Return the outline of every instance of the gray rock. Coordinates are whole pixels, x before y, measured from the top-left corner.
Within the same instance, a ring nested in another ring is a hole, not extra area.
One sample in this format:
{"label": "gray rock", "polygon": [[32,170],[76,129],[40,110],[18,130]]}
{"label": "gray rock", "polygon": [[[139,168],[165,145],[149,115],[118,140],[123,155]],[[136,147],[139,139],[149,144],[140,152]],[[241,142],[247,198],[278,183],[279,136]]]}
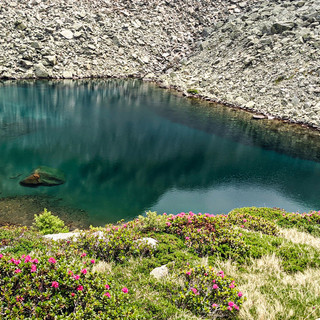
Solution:
{"label": "gray rock", "polygon": [[41,63],[34,65],[35,73],[36,77],[39,78],[47,78],[49,77],[49,73],[48,71],[42,63]]}
{"label": "gray rock", "polygon": [[56,57],[53,55],[49,55],[51,56],[46,56],[42,57],[44,58],[46,64],[52,66],[56,65],[57,61],[56,62]]}
{"label": "gray rock", "polygon": [[33,63],[27,60],[21,60],[20,63],[24,68],[28,69],[32,67],[33,67]]}
{"label": "gray rock", "polygon": [[151,275],[158,279],[160,279],[167,276],[169,273],[169,271],[166,265],[162,265],[164,266],[158,267],[156,268],[151,271],[150,274]]}

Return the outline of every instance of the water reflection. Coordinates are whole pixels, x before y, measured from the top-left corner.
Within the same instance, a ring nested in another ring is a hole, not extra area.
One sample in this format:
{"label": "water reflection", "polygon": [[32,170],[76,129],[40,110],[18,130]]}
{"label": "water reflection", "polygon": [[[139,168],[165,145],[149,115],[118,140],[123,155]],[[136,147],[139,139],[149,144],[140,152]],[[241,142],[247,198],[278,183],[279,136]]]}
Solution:
{"label": "water reflection", "polygon": [[[148,84],[135,80],[130,81],[114,80],[83,81],[2,83],[0,91],[0,196],[34,194],[48,194],[62,199],[66,204],[79,207],[88,211],[93,224],[100,224],[125,218],[131,218],[150,208],[155,208],[161,211],[174,212],[178,209],[212,212],[226,212],[232,208],[245,205],[262,205],[283,207],[289,210],[304,210],[320,207],[317,191],[320,186],[319,143],[318,133],[269,121],[251,121],[248,114],[221,107],[212,107],[182,98]],[[39,165],[45,165],[60,168],[66,173],[67,183],[59,187],[30,189],[19,186],[18,180],[9,178],[21,173],[26,174]]]}

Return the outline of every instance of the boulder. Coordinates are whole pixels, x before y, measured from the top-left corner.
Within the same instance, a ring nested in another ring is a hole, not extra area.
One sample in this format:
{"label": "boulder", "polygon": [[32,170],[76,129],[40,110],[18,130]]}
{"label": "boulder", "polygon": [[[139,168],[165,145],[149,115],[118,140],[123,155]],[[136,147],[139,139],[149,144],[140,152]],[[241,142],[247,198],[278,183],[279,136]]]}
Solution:
{"label": "boulder", "polygon": [[156,248],[157,246],[158,241],[155,239],[147,237],[144,238],[142,238],[135,241],[141,243],[143,243],[149,245],[153,248]]}
{"label": "boulder", "polygon": [[44,166],[43,166],[36,168],[33,173],[20,182],[21,185],[26,186],[39,186],[41,185],[46,186],[50,186],[59,185],[65,183],[65,177],[63,172],[58,169]]}
{"label": "boulder", "polygon": [[151,271],[150,274],[151,275],[158,279],[162,278],[168,275],[169,273],[169,271],[166,265],[162,265],[164,266],[158,267],[156,268]]}
{"label": "boulder", "polygon": [[47,78],[49,77],[49,73],[48,71],[42,63],[41,63],[34,65],[35,73],[36,77],[41,78]]}

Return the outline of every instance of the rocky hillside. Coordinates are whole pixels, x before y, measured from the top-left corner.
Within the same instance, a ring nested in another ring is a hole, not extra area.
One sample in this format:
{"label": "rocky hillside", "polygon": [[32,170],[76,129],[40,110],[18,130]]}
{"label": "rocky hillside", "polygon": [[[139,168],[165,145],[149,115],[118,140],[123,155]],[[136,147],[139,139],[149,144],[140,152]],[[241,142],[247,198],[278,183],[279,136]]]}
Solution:
{"label": "rocky hillside", "polygon": [[160,82],[165,86],[173,86],[186,92],[191,89],[206,97],[239,105],[258,112],[320,127],[320,0],[265,1],[253,0],[174,0],[114,0],[1,0],[0,7],[0,79],[33,78],[74,78],[116,76],[135,76]]}
{"label": "rocky hillside", "polygon": [[175,69],[169,70],[162,78],[166,83],[176,85],[185,90],[195,88],[203,95],[217,100],[221,99],[227,102],[260,112],[296,122],[307,123],[319,127],[320,123],[320,0],[302,1],[290,1],[270,0],[248,8],[247,12],[238,16],[230,16],[226,22],[217,23],[209,36],[199,44],[192,56],[187,59]]}

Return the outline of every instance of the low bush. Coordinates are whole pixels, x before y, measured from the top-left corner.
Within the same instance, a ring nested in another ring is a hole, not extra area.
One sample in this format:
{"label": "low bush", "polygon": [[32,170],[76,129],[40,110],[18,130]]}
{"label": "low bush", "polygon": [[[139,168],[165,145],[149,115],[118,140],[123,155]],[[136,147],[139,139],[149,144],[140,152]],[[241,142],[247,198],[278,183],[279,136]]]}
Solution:
{"label": "low bush", "polygon": [[231,258],[236,259],[240,256],[245,255],[248,249],[242,239],[238,230],[232,226],[228,220],[227,216],[222,215],[216,216],[208,214],[195,214],[191,212],[187,213],[182,212],[176,215],[172,215],[168,216],[166,224],[166,232],[178,235],[180,237],[184,240],[187,247],[193,252],[199,256],[204,256],[210,254],[216,254],[224,258]]}
{"label": "low bush", "polygon": [[31,257],[30,255],[24,255],[18,258],[0,254],[0,319],[7,319],[111,319],[136,319],[136,311],[130,302],[130,290],[125,286],[115,285],[112,279],[106,275],[98,275],[91,272],[96,260],[86,257],[85,253],[72,255],[72,261],[65,255]]}
{"label": "low bush", "polygon": [[249,230],[255,231],[259,231],[265,234],[269,235],[273,235],[275,236],[279,234],[278,228],[277,228],[276,224],[262,217],[251,214],[242,210],[239,212],[235,210],[234,210],[228,214],[228,219],[231,223],[246,229]]}
{"label": "low bush", "polygon": [[250,207],[246,208],[241,208],[232,210],[228,215],[233,216],[236,214],[249,216],[256,217],[260,217],[264,219],[272,222],[276,224],[281,227],[288,228],[296,228],[301,231],[310,233],[315,236],[320,236],[320,211],[312,211],[308,213],[288,213],[283,210],[276,208],[268,208],[260,207],[262,208]]}
{"label": "low bush", "polygon": [[77,247],[88,252],[89,254],[107,261],[125,262],[130,256],[145,256],[152,255],[154,250],[152,246],[146,242],[138,240],[141,238],[141,233],[125,224],[119,226],[107,225],[106,228],[93,228],[90,232],[85,232],[78,238],[76,243]]}
{"label": "low bush", "polygon": [[69,231],[68,227],[65,226],[64,221],[62,221],[59,217],[55,216],[49,211],[48,212],[45,208],[43,213],[39,215],[35,214],[34,219],[34,223],[33,225],[35,230],[39,231],[40,233],[44,235],[48,234],[61,233],[67,232]]}
{"label": "low bush", "polygon": [[238,312],[244,300],[242,292],[238,290],[234,280],[225,275],[223,271],[215,272],[212,267],[198,266],[190,269],[188,268],[180,273],[181,285],[173,294],[173,299],[180,308],[185,308],[200,316],[222,318],[229,318],[235,316]]}

